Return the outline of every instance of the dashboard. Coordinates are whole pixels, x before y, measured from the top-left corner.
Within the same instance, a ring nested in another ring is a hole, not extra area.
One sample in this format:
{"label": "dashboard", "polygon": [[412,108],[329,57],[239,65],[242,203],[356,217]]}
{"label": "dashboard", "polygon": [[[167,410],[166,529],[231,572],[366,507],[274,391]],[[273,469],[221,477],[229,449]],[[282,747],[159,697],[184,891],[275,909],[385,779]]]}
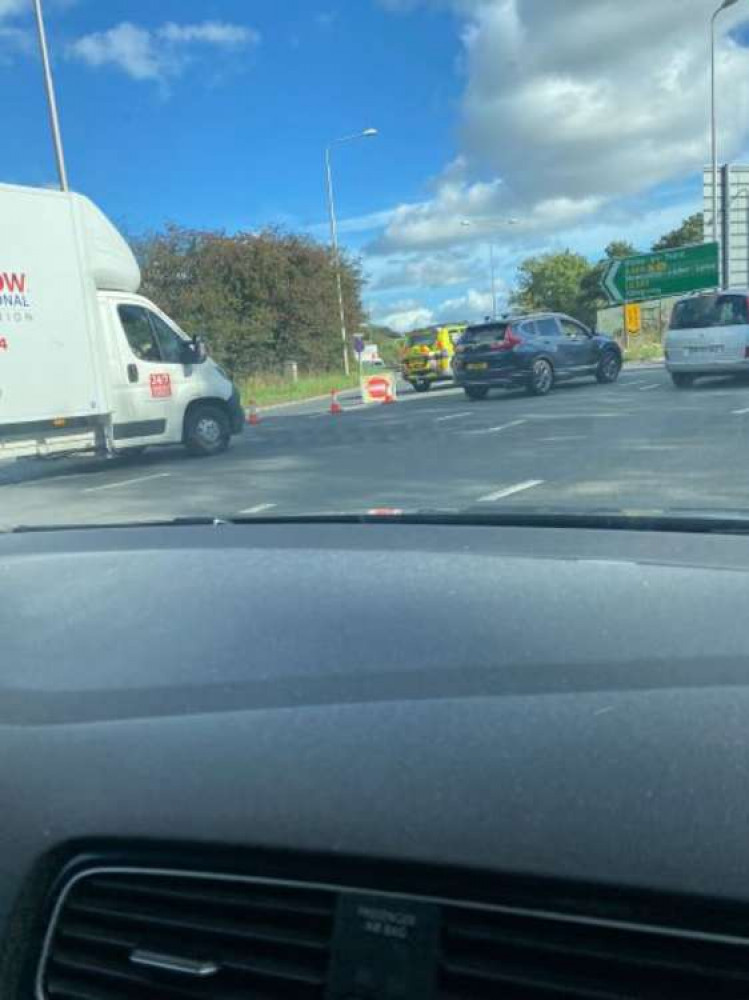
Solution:
{"label": "dashboard", "polygon": [[283,524],[67,529],[0,536],[0,993],[4,1000],[160,1000],[166,998],[314,997],[356,1000],[414,997],[747,996],[749,980],[749,539],[738,536],[518,527]]}

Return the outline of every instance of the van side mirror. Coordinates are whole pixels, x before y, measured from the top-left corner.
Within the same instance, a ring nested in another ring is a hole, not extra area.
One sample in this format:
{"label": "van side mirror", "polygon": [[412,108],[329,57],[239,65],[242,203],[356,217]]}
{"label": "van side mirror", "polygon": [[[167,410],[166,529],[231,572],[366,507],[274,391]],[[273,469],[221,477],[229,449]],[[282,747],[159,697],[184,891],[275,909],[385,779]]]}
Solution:
{"label": "van side mirror", "polygon": [[197,335],[191,338],[191,340],[183,345],[183,363],[188,365],[205,363],[207,356],[207,349],[205,343],[201,337]]}
{"label": "van side mirror", "polygon": [[193,345],[197,363],[202,364],[207,360],[208,354],[207,347],[202,337],[196,334],[193,338]]}

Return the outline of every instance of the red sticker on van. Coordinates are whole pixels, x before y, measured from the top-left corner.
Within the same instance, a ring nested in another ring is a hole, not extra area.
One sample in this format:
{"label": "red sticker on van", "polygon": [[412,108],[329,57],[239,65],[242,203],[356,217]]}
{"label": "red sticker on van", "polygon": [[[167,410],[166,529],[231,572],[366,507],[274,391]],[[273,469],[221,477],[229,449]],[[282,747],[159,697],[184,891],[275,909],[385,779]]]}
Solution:
{"label": "red sticker on van", "polygon": [[155,373],[150,375],[150,389],[152,397],[157,398],[171,397],[172,393],[170,374],[165,373]]}

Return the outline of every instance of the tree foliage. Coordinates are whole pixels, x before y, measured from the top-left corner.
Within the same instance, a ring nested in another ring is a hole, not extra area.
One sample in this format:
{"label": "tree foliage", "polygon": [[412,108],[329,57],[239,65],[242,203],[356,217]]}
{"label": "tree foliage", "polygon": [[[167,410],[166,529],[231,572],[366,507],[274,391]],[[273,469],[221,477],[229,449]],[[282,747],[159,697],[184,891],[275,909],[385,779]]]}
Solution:
{"label": "tree foliage", "polygon": [[696,213],[686,218],[676,229],[667,233],[652,245],[652,250],[657,251],[676,248],[687,245],[703,242],[704,232],[703,213]]}
{"label": "tree foliage", "polygon": [[[305,237],[271,229],[256,233],[225,234],[169,226],[165,231],[137,240],[136,248],[143,274],[143,293],[163,307],[186,332],[203,334],[214,357],[236,377],[280,369],[285,360],[296,360],[302,368],[321,370],[341,365],[341,338],[333,256],[329,249]],[[361,301],[362,280],[358,262],[342,258],[342,279],[348,331],[355,331],[363,320]]]}
{"label": "tree foliage", "polygon": [[530,310],[540,310],[557,311],[574,315],[578,310],[581,283],[591,267],[584,256],[569,250],[529,258],[521,263],[518,270],[517,290],[511,296],[512,304]]}

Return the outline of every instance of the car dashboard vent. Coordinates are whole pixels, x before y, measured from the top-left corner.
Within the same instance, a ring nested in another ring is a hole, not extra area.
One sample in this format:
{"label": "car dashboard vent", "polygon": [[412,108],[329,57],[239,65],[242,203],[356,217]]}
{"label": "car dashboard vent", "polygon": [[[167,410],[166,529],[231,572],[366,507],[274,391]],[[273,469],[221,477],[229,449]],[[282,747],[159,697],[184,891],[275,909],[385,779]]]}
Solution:
{"label": "car dashboard vent", "polygon": [[44,1000],[209,1000],[274,1000],[281,997],[302,1000],[321,997],[328,963],[336,893],[218,877],[122,872],[92,874],[75,881],[63,897],[54,922],[38,990]]}
{"label": "car dashboard vent", "polygon": [[512,910],[502,912],[447,906],[443,912],[438,996],[443,1000],[480,1000],[500,997],[515,1000],[553,1000],[564,997],[591,1000],[672,1000],[690,998],[749,998],[749,941],[725,935],[704,934],[607,920]]}
{"label": "car dashboard vent", "polygon": [[[37,1000],[324,1000],[363,996],[370,1000],[554,1000],[560,998],[591,1000],[666,1000],[692,998],[749,998],[749,949],[746,914],[734,908],[703,903],[687,914],[679,904],[597,899],[589,891],[577,898],[535,895],[532,904],[508,894],[506,905],[476,905],[419,895],[404,895],[254,878],[113,867],[80,874],[67,883],[54,911],[37,978]],[[690,926],[675,927],[667,915],[678,914]]]}

